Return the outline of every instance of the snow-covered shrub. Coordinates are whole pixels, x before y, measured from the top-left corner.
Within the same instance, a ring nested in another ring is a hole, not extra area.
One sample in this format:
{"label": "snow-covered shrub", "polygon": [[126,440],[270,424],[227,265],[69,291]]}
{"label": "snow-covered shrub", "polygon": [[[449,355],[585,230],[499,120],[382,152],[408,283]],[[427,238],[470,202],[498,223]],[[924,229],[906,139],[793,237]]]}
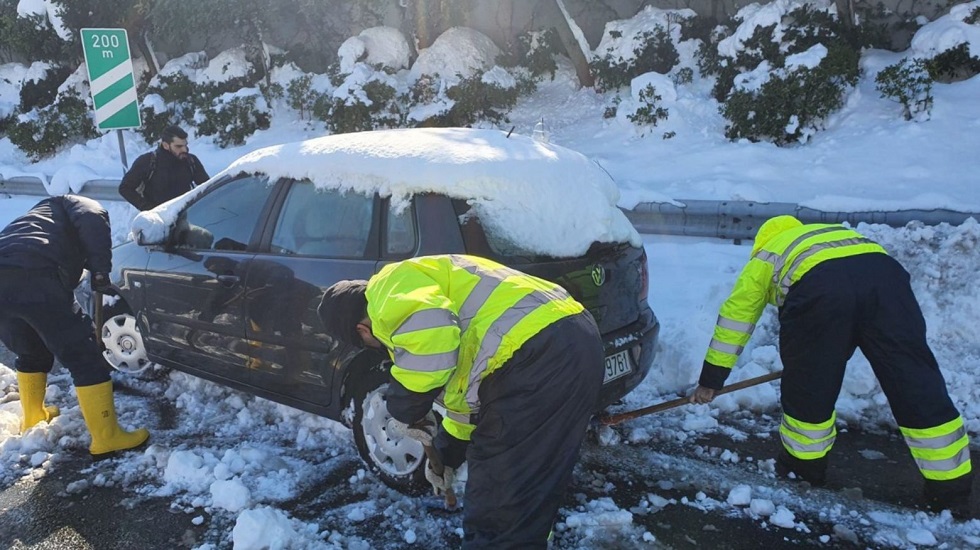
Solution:
{"label": "snow-covered shrub", "polygon": [[[215,142],[220,145],[240,144],[255,131],[269,126],[270,108],[256,87],[261,77],[260,73],[248,59],[242,47],[220,53],[211,60],[204,52],[191,53],[169,61],[149,83],[141,108],[144,124],[140,131],[149,144],[159,139],[160,131],[169,124],[197,127],[201,135],[216,135]],[[239,127],[226,127],[232,121],[243,124]]]}
{"label": "snow-covered shrub", "polygon": [[26,13],[19,15],[18,12],[21,2],[13,0],[0,0],[0,57],[17,58],[62,63],[72,58],[74,51],[73,45],[61,38],[50,23],[47,15],[39,13]]}
{"label": "snow-covered shrub", "polygon": [[32,65],[32,69],[41,68],[44,75],[37,78],[25,78],[20,91],[20,98],[19,111],[26,114],[35,108],[41,108],[49,106],[57,99],[58,89],[73,72],[69,67],[52,67],[42,63],[36,63]]}
{"label": "snow-covered shrub", "polygon": [[197,126],[199,134],[207,136],[214,135],[214,142],[221,147],[244,144],[246,139],[258,130],[269,128],[271,120],[271,111],[259,89],[255,88],[245,88],[233,93],[227,93],[214,100],[208,109],[203,110],[199,113]]}
{"label": "snow-covered shrub", "polygon": [[7,131],[8,136],[11,142],[35,161],[54,154],[62,147],[78,140],[86,140],[98,137],[92,119],[92,110],[90,105],[77,90],[69,88],[60,93],[54,103],[46,107],[35,109],[29,113],[20,115]]}
{"label": "snow-covered shrub", "polygon": [[628,120],[639,126],[645,125],[656,126],[659,121],[666,120],[669,115],[668,110],[660,105],[663,98],[657,94],[657,89],[651,84],[649,84],[639,92],[639,103],[641,104],[633,114],[627,115]]}
{"label": "snow-covered shrub", "polygon": [[609,90],[629,85],[633,78],[649,72],[668,73],[681,60],[676,46],[682,39],[682,26],[685,20],[695,18],[693,10],[663,10],[649,6],[630,19],[608,22],[590,64],[599,88]]}
{"label": "snow-covered shrub", "polygon": [[969,44],[962,43],[956,46],[938,54],[926,63],[926,67],[931,78],[936,81],[946,83],[956,82],[969,79],[980,73],[980,56],[971,55]]}
{"label": "snow-covered shrub", "polygon": [[912,40],[910,51],[913,57],[930,60],[927,67],[932,78],[940,82],[952,82],[971,78],[980,72],[980,0],[952,6],[948,13],[928,23],[918,30]]}
{"label": "snow-covered shrub", "polygon": [[[632,56],[625,58],[621,55],[616,54],[612,49],[607,50],[603,56],[594,58],[590,65],[601,88],[608,90],[615,89],[628,85],[633,78],[641,74],[652,71],[663,73],[669,72],[680,58],[677,51],[665,29],[659,26],[652,30],[643,32]],[[614,38],[619,37],[615,34],[611,34]]]}
{"label": "snow-covered shrub", "polygon": [[928,118],[933,102],[931,92],[933,79],[929,75],[926,60],[905,58],[899,62],[885,68],[875,77],[876,87],[883,98],[890,98],[900,103],[903,107],[903,115],[906,121],[921,118]]}
{"label": "snow-covered shrub", "polygon": [[180,73],[158,75],[151,80],[144,93],[140,109],[143,125],[138,130],[147,143],[154,143],[159,139],[161,131],[166,127],[172,124],[188,124],[192,119],[194,112],[200,107],[206,106],[203,99],[197,91],[197,87],[186,74]]}
{"label": "snow-covered shrub", "polygon": [[562,47],[557,31],[553,28],[526,32],[519,35],[510,51],[499,57],[498,62],[504,67],[515,67],[520,66],[526,68],[534,78],[540,78],[547,74],[549,78],[553,79],[558,67],[554,57],[562,52]]}
{"label": "snow-covered shrub", "polygon": [[329,111],[330,95],[321,91],[313,89],[313,75],[303,75],[292,80],[287,84],[285,94],[289,106],[299,112],[301,118],[307,120],[313,119],[315,112],[325,113]]}
{"label": "snow-covered shrub", "polygon": [[755,141],[770,141],[778,145],[805,141],[822,126],[824,120],[843,105],[846,92],[857,83],[860,53],[844,37],[842,26],[835,16],[834,5],[827,0],[792,0],[763,5],[753,4],[741,9],[735,17],[739,23],[733,34],[718,43],[719,71],[713,94],[722,103],[721,112],[729,122],[725,136],[731,139],[745,138]]}
{"label": "snow-covered shrub", "polygon": [[331,133],[345,133],[387,128],[395,128],[401,126],[402,120],[401,110],[396,100],[396,89],[388,83],[375,79],[371,79],[354,87],[340,87],[341,94],[335,93],[329,111],[325,113],[314,108],[314,116],[322,117]]}
{"label": "snow-covered shrub", "polygon": [[480,120],[498,123],[506,120],[506,115],[515,104],[519,95],[518,81],[501,67],[495,67],[487,72],[463,79],[457,84],[447,89],[446,96],[454,102],[451,108],[442,121],[446,126],[469,126]]}

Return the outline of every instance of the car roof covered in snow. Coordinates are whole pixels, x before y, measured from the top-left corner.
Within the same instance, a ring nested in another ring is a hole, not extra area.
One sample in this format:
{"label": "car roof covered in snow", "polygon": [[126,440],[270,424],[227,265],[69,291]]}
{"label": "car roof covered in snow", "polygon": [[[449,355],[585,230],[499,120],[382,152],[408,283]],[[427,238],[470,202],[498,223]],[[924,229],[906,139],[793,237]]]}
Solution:
{"label": "car roof covered in snow", "polygon": [[396,208],[407,205],[413,195],[430,192],[468,201],[487,229],[533,252],[561,257],[583,255],[593,242],[628,242],[640,246],[641,238],[617,205],[619,191],[613,180],[597,163],[574,151],[525,136],[486,129],[428,128],[384,130],[333,135],[263,148],[244,155],[198,189],[136,217],[132,230],[156,242],[174,222],[181,208],[210,185],[241,172],[266,174],[272,183],[280,178],[312,181],[317,187],[390,197]]}

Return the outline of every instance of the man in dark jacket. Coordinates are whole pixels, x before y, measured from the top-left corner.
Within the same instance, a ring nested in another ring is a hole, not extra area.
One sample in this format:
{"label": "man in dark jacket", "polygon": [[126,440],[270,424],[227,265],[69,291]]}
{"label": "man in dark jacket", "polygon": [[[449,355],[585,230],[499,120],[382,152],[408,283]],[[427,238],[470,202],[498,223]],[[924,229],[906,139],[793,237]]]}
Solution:
{"label": "man in dark jacket", "polygon": [[163,131],[160,144],[156,150],[138,157],[124,177],[119,187],[119,193],[126,200],[141,211],[151,209],[192,189],[196,184],[200,184],[208,180],[209,176],[197,157],[189,153],[187,133],[178,126],[169,126]]}
{"label": "man in dark jacket", "polygon": [[49,421],[60,413],[56,407],[44,405],[47,377],[56,357],[71,373],[84,419],[91,435],[90,453],[97,460],[141,445],[150,437],[146,429],[126,432],[118,425],[112,395],[112,383],[95,338],[93,321],[81,309],[74,298],[73,291],[86,267],[90,272],[93,291],[112,292],[108,274],[111,269],[111,238],[108,214],[97,201],[78,196],[66,195],[44,199],[0,231],[0,341],[17,356],[15,365],[24,417],[21,427],[22,433],[42,421]]}

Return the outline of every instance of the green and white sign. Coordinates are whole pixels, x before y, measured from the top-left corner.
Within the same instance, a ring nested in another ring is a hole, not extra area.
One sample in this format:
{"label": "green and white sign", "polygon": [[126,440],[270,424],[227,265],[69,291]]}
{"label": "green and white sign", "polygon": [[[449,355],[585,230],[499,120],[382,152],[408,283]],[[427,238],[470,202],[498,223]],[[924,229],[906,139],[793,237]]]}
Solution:
{"label": "green and white sign", "polygon": [[83,48],[95,111],[96,125],[99,130],[108,130],[141,127],[141,121],[132,62],[129,50],[127,31],[123,29],[105,29],[89,28],[81,30]]}

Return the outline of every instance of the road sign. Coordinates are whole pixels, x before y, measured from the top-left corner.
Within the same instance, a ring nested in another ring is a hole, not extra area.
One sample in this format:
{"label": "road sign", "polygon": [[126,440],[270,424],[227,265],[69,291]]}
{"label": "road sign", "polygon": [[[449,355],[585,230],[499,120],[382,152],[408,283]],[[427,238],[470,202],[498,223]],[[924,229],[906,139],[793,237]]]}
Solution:
{"label": "road sign", "polygon": [[141,127],[141,121],[132,62],[129,51],[127,30],[123,29],[110,29],[88,28],[81,30],[82,43],[95,111],[96,125],[99,130],[108,130]]}

